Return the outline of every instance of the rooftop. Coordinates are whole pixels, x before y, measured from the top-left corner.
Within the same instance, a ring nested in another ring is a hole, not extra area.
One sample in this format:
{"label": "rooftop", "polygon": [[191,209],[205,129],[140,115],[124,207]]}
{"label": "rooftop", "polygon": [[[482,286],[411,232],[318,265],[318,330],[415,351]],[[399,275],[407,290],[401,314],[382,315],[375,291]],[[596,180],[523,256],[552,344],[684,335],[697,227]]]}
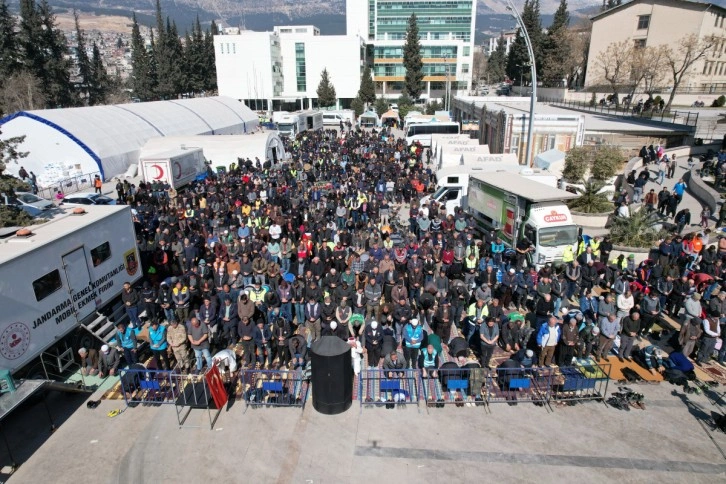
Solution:
{"label": "rooftop", "polygon": [[130,210],[129,206],[115,205],[106,206],[87,206],[81,207],[87,212],[82,215],[73,215],[74,207],[61,207],[57,209],[57,213],[46,223],[25,227],[32,231],[33,235],[29,237],[21,237],[14,234],[0,238],[0,264],[21,256],[76,232],[81,229],[106,218],[110,215],[119,213],[125,210]]}
{"label": "rooftop", "polygon": [[486,184],[506,191],[518,196],[534,202],[561,201],[576,198],[578,195],[535,181],[507,172],[493,172],[495,173],[479,174],[473,175],[473,178]]}

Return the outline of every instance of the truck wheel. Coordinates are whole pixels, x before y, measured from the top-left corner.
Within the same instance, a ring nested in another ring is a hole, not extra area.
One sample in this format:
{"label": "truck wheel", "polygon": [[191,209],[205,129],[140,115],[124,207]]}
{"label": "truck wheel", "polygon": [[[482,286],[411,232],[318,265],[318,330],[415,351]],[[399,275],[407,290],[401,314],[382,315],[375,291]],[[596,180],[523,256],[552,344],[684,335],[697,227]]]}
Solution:
{"label": "truck wheel", "polygon": [[79,329],[68,337],[68,343],[74,351],[74,359],[78,349],[83,348],[89,349],[93,348],[96,340],[87,330],[83,329]]}

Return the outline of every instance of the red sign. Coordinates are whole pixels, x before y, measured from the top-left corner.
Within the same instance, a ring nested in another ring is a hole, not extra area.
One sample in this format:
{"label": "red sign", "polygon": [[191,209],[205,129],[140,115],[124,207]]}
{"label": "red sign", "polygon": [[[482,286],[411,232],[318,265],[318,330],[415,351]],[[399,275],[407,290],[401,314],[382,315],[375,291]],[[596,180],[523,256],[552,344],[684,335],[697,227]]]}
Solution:
{"label": "red sign", "polygon": [[567,215],[559,213],[553,210],[549,215],[544,216],[544,221],[548,223],[559,222],[566,222],[568,219]]}
{"label": "red sign", "polygon": [[228,395],[226,390],[224,387],[224,382],[217,366],[213,365],[205,374],[204,377],[214,401],[216,409],[220,409],[228,402]]}
{"label": "red sign", "polygon": [[503,233],[510,238],[513,237],[514,227],[514,219],[515,217],[513,209],[506,208],[506,221],[505,225],[503,229]]}

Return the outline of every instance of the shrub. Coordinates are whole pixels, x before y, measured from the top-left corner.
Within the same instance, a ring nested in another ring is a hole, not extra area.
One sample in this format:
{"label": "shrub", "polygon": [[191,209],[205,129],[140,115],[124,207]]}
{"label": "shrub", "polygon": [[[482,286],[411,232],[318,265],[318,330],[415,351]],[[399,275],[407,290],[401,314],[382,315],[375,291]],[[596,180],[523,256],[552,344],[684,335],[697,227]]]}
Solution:
{"label": "shrub", "polygon": [[576,187],[577,192],[581,195],[577,198],[567,202],[568,206],[573,210],[585,213],[600,213],[611,212],[613,209],[613,202],[610,200],[608,192],[600,193],[600,191],[605,185],[602,181],[592,180],[582,180],[583,188]]}
{"label": "shrub", "polygon": [[656,244],[658,240],[662,239],[667,235],[667,231],[662,228],[660,219],[656,211],[648,213],[643,209],[630,214],[630,218],[614,217],[610,231],[611,240],[613,244],[631,247],[646,248],[650,248]]}
{"label": "shrub", "polygon": [[711,107],[723,107],[726,103],[726,96],[722,95],[713,101]]}

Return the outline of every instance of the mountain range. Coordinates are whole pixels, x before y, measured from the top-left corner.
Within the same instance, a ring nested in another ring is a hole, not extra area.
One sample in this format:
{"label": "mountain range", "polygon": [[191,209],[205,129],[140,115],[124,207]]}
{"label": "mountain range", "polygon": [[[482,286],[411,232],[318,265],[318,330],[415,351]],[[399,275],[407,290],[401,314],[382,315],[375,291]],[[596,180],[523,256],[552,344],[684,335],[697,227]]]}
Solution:
{"label": "mountain range", "polygon": [[[324,35],[345,34],[345,0],[266,0],[262,1],[242,0],[162,0],[162,11],[176,22],[181,33],[189,28],[197,15],[203,23],[208,24],[213,20],[223,25],[258,31],[271,30],[274,25],[298,25],[309,24],[316,25]],[[56,10],[76,9],[101,15],[118,15],[130,17],[133,10],[142,24],[154,25],[154,10],[155,0],[48,0]],[[515,26],[515,20],[507,13],[505,0],[478,0],[475,43],[482,43],[485,39]],[[585,18],[598,12],[602,0],[567,0],[574,23],[579,18]],[[550,24],[552,15],[559,5],[559,0],[540,0],[543,27]],[[10,0],[10,6],[17,8],[19,0]],[[726,0],[713,0],[715,4],[726,5]],[[522,0],[518,0],[514,4],[521,8]]]}

